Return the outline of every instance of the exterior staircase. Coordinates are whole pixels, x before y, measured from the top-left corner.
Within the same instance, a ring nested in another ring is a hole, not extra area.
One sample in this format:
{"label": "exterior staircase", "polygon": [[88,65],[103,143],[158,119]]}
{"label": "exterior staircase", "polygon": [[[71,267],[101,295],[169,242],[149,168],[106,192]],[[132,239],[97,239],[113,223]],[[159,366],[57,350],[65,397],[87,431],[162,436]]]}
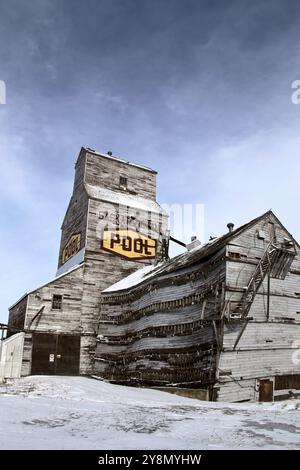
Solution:
{"label": "exterior staircase", "polygon": [[242,319],[246,318],[253,302],[256,294],[267,274],[269,274],[271,278],[281,279],[285,279],[286,276],[295,257],[295,251],[291,251],[280,245],[276,245],[275,243],[271,242],[267,247],[254,272],[243,294],[241,299],[230,314],[230,319]]}

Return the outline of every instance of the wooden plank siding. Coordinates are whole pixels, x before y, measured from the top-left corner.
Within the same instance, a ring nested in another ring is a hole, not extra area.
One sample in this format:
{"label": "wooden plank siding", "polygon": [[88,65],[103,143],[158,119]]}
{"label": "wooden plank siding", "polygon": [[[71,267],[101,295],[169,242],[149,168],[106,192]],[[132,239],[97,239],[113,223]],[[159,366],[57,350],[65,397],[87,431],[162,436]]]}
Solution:
{"label": "wooden plank siding", "polygon": [[[96,346],[96,339],[100,313],[100,292],[114,283],[127,276],[141,267],[153,263],[154,260],[148,260],[136,261],[128,260],[102,250],[101,239],[103,230],[112,227],[132,229],[155,239],[159,238],[160,233],[165,233],[167,226],[167,216],[156,213],[151,213],[147,210],[136,209],[133,202],[133,206],[121,206],[112,201],[101,199],[101,191],[99,198],[96,191],[89,194],[88,188],[88,195],[89,199],[83,279],[83,288],[81,318],[82,341],[81,360],[81,372],[90,375],[93,371],[93,358]],[[119,192],[119,180],[120,176],[126,177],[128,182],[128,189],[126,194],[134,195],[138,198],[148,199],[152,201],[156,201],[156,173],[125,162],[116,161],[109,158],[102,157],[88,150],[85,156],[86,162],[84,184]],[[149,229],[149,217],[152,221]]]}
{"label": "wooden plank siding", "polygon": [[[82,149],[76,162],[73,192],[63,221],[58,266],[67,272],[26,295],[10,309],[9,324],[12,334],[17,328],[25,332],[22,375],[31,374],[32,351],[35,334],[64,335],[80,336],[80,374],[93,374],[118,383],[150,384],[157,386],[174,386],[205,390],[210,399],[236,401],[259,400],[259,380],[270,379],[274,385],[274,396],[278,397],[297,392],[300,376],[299,365],[293,359],[300,335],[300,247],[271,211],[228,233],[204,245],[158,264],[158,268],[134,285],[118,290],[114,284],[140,268],[160,260],[156,259],[131,260],[104,250],[101,243],[103,231],[107,229],[131,230],[157,240],[159,251],[162,238],[167,232],[167,217],[156,201],[156,171],[89,149]],[[266,259],[269,272],[276,276],[270,267],[269,246],[280,245],[283,256],[280,260],[278,279],[264,274],[264,281],[258,283],[244,317],[237,312],[242,299],[249,293],[248,285],[255,272],[261,273]],[[80,253],[63,264],[62,252],[70,238],[80,233]],[[61,309],[52,308],[53,295],[62,295]],[[120,186],[120,177],[127,178],[127,189]],[[287,257],[290,261],[283,269],[281,265]]]}
{"label": "wooden plank siding", "polygon": [[85,177],[85,183],[103,188],[107,188],[115,191],[119,191],[119,177],[122,176],[127,178],[128,183],[127,187],[130,194],[136,195],[145,198],[156,200],[156,172],[141,166],[133,164],[129,162],[117,160],[104,155],[101,159],[101,154],[88,149],[86,152]]}
{"label": "wooden plank siding", "polygon": [[[49,283],[31,292],[15,306],[12,308],[9,320],[9,327],[12,328],[15,323],[15,312],[26,304],[26,312],[23,323],[22,329],[25,333],[24,344],[22,368],[21,374],[24,376],[31,374],[32,348],[32,337],[34,333],[41,333],[58,334],[67,333],[71,335],[81,334],[81,324],[80,326],[83,270],[83,266],[79,266],[71,271],[55,279]],[[55,294],[62,294],[62,309],[52,309],[52,301]]]}
{"label": "wooden plank siding", "polygon": [[[103,229],[107,228],[107,220],[101,217],[105,214],[117,214],[119,220],[126,220],[129,229],[136,230],[136,225],[138,222],[140,228],[140,232],[148,235],[148,223],[149,215],[148,211],[140,211],[136,212],[134,208],[120,207],[113,203],[89,198],[89,209],[87,235],[85,254],[83,288],[82,304],[81,325],[84,336],[85,347],[82,351],[81,364],[82,370],[85,374],[89,374],[93,372],[93,363],[91,359],[96,347],[96,338],[99,321],[100,311],[100,295],[101,291],[145,265],[153,263],[154,260],[147,260],[137,261],[127,260],[114,254],[103,251],[101,247],[101,239]],[[150,235],[157,240],[159,236],[158,230],[164,233],[167,227],[167,220],[166,216],[159,218],[159,214],[151,214],[152,229]],[[130,217],[134,212],[135,216],[134,220]]]}
{"label": "wooden plank siding", "polygon": [[88,196],[84,187],[85,163],[85,155],[81,153],[81,158],[78,159],[75,169],[75,175],[73,192],[61,228],[61,238],[58,261],[58,268],[62,266],[62,254],[64,247],[73,234],[80,234],[81,239],[80,242],[80,250],[85,247],[88,213]]}
{"label": "wooden plank siding", "polygon": [[10,335],[20,331],[23,331],[25,322],[25,320],[27,305],[28,298],[29,297],[25,296],[13,306],[9,309],[9,317],[8,321],[9,329],[8,334]]}
{"label": "wooden plank siding", "polygon": [[[80,359],[80,374],[92,374],[97,332],[100,315],[100,292],[107,287],[125,277],[142,266],[153,263],[154,259],[144,259],[140,261],[125,259],[103,250],[101,244],[102,230],[108,228],[132,229],[159,241],[167,228],[167,216],[156,201],[156,171],[91,150],[82,148],[76,162],[73,192],[61,228],[61,240],[58,261],[59,273],[70,268],[72,269],[38,289],[33,291],[11,310],[10,319],[10,327],[17,326],[25,329],[24,363],[23,374],[31,373],[32,335],[36,333],[77,335],[81,336]],[[80,234],[80,250],[85,251],[82,259],[78,262],[75,256],[67,261],[67,269],[63,263],[62,253],[65,246],[72,236]],[[62,310],[52,310],[52,296],[62,294]],[[127,190],[122,192],[120,185],[120,176],[127,178]],[[120,206],[116,201],[122,201],[126,203]],[[81,262],[79,269],[71,270],[77,266]]]}
{"label": "wooden plank siding", "polygon": [[[166,263],[156,274],[139,284],[120,291],[111,289],[102,293],[101,314],[95,358],[95,373],[112,381],[173,386],[207,388],[212,399],[234,401],[259,400],[258,384],[260,379],[269,378],[273,381],[288,374],[296,377],[300,368],[292,362],[292,356],[299,333],[300,305],[299,248],[296,243],[296,256],[285,279],[271,279],[269,293],[267,278],[260,286],[250,309],[248,323],[235,350],[235,343],[244,325],[244,321],[231,319],[230,312],[239,301],[249,281],[271,240],[282,243],[292,237],[270,211],[252,223],[198,250],[184,254]],[[267,313],[267,296],[269,296],[269,310]],[[289,381],[294,386],[299,382]]]}
{"label": "wooden plank siding", "polygon": [[[268,281],[265,277],[252,304],[248,315],[251,319],[248,323],[234,351],[233,349],[236,341],[245,323],[239,320],[225,323],[223,331],[223,346],[218,365],[218,382],[215,386],[218,399],[232,401],[258,400],[258,392],[257,385],[259,380],[269,378],[275,381],[277,376],[289,374],[297,376],[300,372],[300,365],[295,364],[292,358],[295,351],[295,343],[300,336],[300,305],[299,248],[296,243],[296,255],[285,280],[270,278],[270,288],[268,292]],[[254,225],[246,231],[233,238],[227,246],[226,277],[226,293],[227,315],[238,302],[258,262],[271,239],[275,235],[277,244],[292,237],[275,217],[271,214]],[[265,240],[259,239],[259,232],[265,234]]]}
{"label": "wooden plank siding", "polygon": [[[98,340],[95,358],[95,373],[117,382],[125,382],[148,383],[154,385],[176,383],[209,387],[215,380],[217,353],[217,340],[212,320],[220,310],[222,299],[222,286],[225,280],[225,263],[213,263],[213,268],[206,262],[195,264],[192,270],[184,268],[168,275],[164,275],[122,292],[103,293],[102,298]],[[219,259],[223,253],[218,253]]]}

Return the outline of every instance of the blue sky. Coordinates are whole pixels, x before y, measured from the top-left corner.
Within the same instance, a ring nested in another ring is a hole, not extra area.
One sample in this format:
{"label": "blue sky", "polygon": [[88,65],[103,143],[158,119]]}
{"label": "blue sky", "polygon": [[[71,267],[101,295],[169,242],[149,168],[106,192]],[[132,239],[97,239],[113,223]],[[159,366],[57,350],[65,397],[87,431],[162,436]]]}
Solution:
{"label": "blue sky", "polygon": [[300,78],[300,3],[292,0],[285,1],[123,0],[0,0],[0,79],[6,82],[7,104],[0,106],[0,221],[1,271],[0,321],[6,321],[8,306],[25,292],[49,280],[55,274],[60,235],[60,227],[72,188],[74,162],[82,145],[102,151],[111,150],[117,155],[158,169],[158,200],[164,203],[201,203],[205,205],[205,236],[223,234],[229,220],[239,225],[271,208],[296,238],[300,239],[299,201],[300,107],[291,103],[291,83]]}

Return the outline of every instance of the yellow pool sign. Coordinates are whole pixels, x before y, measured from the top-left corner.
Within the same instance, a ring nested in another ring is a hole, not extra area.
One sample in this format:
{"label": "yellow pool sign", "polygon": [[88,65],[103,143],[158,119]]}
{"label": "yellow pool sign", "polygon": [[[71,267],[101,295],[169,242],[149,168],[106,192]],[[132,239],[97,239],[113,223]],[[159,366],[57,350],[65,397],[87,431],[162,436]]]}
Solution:
{"label": "yellow pool sign", "polygon": [[152,239],[132,230],[104,230],[101,245],[102,249],[123,257],[134,260],[147,259],[155,258],[157,244],[156,240]]}
{"label": "yellow pool sign", "polygon": [[64,247],[62,253],[62,264],[63,264],[76,254],[80,249],[81,234],[76,234],[72,236],[71,237]]}

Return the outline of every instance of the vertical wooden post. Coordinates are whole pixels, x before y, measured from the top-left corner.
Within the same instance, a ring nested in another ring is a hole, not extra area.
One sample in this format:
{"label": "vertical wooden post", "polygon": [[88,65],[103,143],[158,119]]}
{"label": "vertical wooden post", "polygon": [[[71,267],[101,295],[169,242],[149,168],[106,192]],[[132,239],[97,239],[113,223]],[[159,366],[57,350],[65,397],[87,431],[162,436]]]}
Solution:
{"label": "vertical wooden post", "polygon": [[267,322],[269,320],[270,310],[270,282],[271,284],[270,272],[268,272],[267,285],[267,316],[266,314],[267,318]]}
{"label": "vertical wooden post", "polygon": [[56,338],[55,349],[54,366],[54,373],[56,376],[57,372],[57,361],[58,345],[59,336],[57,333]]}

